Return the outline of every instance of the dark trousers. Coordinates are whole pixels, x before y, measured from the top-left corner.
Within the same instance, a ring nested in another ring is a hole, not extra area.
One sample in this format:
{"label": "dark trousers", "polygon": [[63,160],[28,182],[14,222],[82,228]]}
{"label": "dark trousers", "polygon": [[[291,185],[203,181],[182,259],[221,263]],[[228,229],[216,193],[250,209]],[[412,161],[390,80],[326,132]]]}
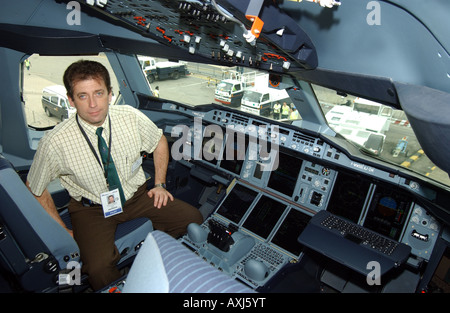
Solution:
{"label": "dark trousers", "polygon": [[137,191],[132,198],[125,203],[122,213],[106,218],[104,217],[102,207],[98,206],[85,207],[82,203],[72,199],[69,206],[69,211],[71,215],[74,237],[80,249],[81,261],[83,262],[82,271],[88,274],[90,284],[95,291],[122,277],[116,266],[120,258],[119,252],[114,243],[114,237],[117,225],[126,221],[140,217],[146,217],[150,219],[154,228],[165,232],[174,237],[177,237],[184,234],[188,225],[193,222],[201,224],[203,219],[198,209],[180,200],[168,201],[167,205],[159,209],[153,206],[154,199],[148,197],[146,188],[144,183]]}

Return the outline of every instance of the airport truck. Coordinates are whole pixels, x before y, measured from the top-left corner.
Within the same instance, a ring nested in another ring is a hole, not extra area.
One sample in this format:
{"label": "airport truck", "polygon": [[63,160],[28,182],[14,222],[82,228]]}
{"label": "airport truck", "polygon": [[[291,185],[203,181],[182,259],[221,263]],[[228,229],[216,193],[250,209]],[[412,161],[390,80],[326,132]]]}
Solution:
{"label": "airport truck", "polygon": [[257,115],[266,116],[270,116],[273,112],[273,108],[274,104],[278,102],[281,106],[285,101],[289,106],[290,102],[290,99],[285,89],[277,89],[266,87],[264,88],[257,88],[245,90],[241,103],[241,110],[247,112]]}
{"label": "airport truck", "polygon": [[215,101],[216,101],[228,106],[237,108],[241,106],[241,103],[245,90],[253,88],[258,85],[261,78],[261,76],[265,76],[265,74],[254,72],[241,73],[238,71],[227,71],[222,74],[222,80],[217,84],[215,92]]}
{"label": "airport truck", "polygon": [[244,93],[245,83],[240,80],[232,79],[226,79],[219,82],[216,88],[215,93],[215,101],[219,102],[225,105],[232,107],[240,107],[242,98]]}
{"label": "airport truck", "polygon": [[173,79],[177,79],[190,74],[187,68],[186,64],[168,61],[161,62],[157,62],[154,58],[140,56],[138,58],[145,75],[150,84],[156,80]]}

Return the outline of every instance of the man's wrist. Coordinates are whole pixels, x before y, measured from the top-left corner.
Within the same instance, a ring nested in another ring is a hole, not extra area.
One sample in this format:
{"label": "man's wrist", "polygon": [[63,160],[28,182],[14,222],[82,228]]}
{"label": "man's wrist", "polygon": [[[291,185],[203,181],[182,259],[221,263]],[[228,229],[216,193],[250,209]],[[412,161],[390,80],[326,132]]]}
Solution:
{"label": "man's wrist", "polygon": [[157,187],[161,187],[165,189],[166,189],[166,184],[164,183],[157,183],[159,184],[155,184],[154,187],[156,188]]}

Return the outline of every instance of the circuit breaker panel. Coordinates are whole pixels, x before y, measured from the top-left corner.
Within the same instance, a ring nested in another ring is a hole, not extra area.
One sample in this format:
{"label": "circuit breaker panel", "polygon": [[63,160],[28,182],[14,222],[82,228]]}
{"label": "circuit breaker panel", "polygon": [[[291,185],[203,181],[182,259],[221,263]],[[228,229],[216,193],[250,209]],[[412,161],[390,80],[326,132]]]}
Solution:
{"label": "circuit breaker panel", "polygon": [[243,66],[272,71],[278,73],[288,71],[316,68],[318,63],[316,51],[311,41],[304,31],[286,14],[279,9],[273,1],[217,0],[187,1],[147,0],[110,0],[102,7],[94,6],[94,8],[108,17],[133,28],[136,32],[171,46],[175,46],[187,50],[190,54],[205,57],[211,62],[231,66]]}

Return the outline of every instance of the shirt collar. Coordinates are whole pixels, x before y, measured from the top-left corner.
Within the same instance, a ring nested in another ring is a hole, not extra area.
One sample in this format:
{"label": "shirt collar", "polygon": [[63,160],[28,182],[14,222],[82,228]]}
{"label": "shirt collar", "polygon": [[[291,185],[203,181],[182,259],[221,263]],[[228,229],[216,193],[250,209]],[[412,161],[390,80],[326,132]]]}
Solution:
{"label": "shirt collar", "polygon": [[78,116],[78,120],[80,124],[87,133],[92,136],[96,136],[96,131],[98,127],[103,127],[104,130],[103,131],[104,136],[107,135],[109,135],[109,113],[108,113],[103,124],[100,126],[95,126],[88,123]]}

